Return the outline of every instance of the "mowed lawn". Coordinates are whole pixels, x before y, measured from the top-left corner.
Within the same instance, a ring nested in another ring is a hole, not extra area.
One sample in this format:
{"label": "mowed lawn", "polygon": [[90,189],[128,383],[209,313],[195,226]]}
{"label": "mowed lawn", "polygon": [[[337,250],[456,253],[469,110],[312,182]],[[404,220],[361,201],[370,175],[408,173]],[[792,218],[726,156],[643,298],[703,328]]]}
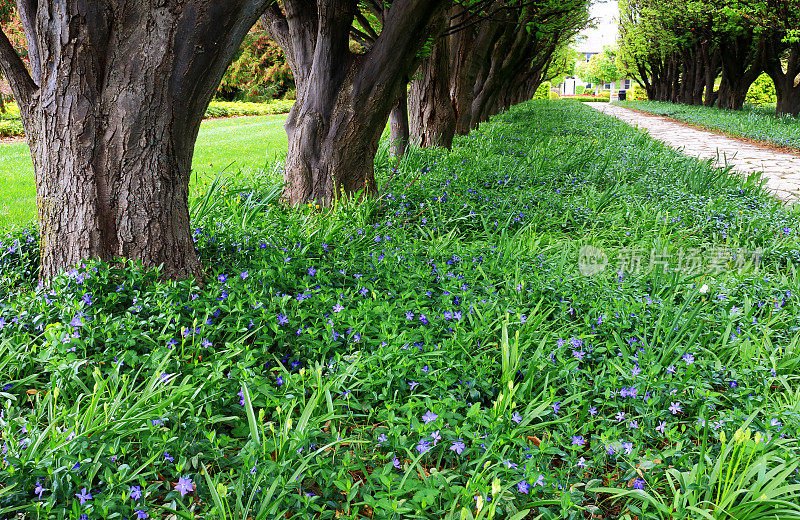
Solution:
{"label": "mowed lawn", "polygon": [[[192,186],[211,178],[221,170],[232,171],[262,168],[268,160],[285,155],[288,144],[283,127],[287,114],[277,115],[242,117],[206,120],[201,125],[193,161]],[[35,187],[32,162],[27,144],[23,142],[0,144],[0,231],[15,226],[22,226],[32,221],[36,215]]]}

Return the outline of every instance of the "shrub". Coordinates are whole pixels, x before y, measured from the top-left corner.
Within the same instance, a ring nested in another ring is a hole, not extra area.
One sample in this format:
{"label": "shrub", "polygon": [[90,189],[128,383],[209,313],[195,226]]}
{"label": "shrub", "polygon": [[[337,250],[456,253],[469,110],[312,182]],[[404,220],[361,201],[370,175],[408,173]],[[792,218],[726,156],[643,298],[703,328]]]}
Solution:
{"label": "shrub", "polygon": [[773,105],[777,103],[777,96],[775,86],[773,81],[767,74],[762,73],[750,87],[745,99],[746,103],[757,106]]}
{"label": "shrub", "polygon": [[647,101],[647,95],[646,90],[637,84],[634,84],[627,92],[627,99],[634,101]]}
{"label": "shrub", "polygon": [[17,120],[0,120],[0,138],[11,137],[16,137],[24,135],[24,130],[21,121]]}
{"label": "shrub", "polygon": [[280,98],[288,91],[294,88],[294,80],[284,54],[280,47],[268,38],[259,22],[253,31],[247,35],[240,48],[240,53],[227,70],[218,89],[218,96],[230,100],[243,100],[261,102]]}
{"label": "shrub", "polygon": [[213,101],[209,106],[205,114],[205,118],[244,116],[266,115],[288,113],[295,102],[291,100],[276,100],[268,103]]}
{"label": "shrub", "polygon": [[551,82],[542,82],[537,89],[532,99],[544,100],[542,99],[549,99],[549,94],[551,87]]}
{"label": "shrub", "polygon": [[576,86],[575,91],[575,95],[579,95],[577,96],[583,95],[586,91],[586,87],[582,85],[578,85],[580,86]]}

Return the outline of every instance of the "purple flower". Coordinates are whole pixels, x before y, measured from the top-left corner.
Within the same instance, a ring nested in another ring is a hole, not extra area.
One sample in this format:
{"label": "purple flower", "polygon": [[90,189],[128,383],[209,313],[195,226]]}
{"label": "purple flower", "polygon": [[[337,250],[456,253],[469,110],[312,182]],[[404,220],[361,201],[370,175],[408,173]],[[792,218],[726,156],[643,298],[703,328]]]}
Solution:
{"label": "purple flower", "polygon": [[560,409],[560,405],[561,401],[559,401],[552,405],[552,406],[554,414],[558,414],[558,413]]}
{"label": "purple flower", "polygon": [[75,496],[79,499],[80,503],[80,505],[84,505],[86,501],[91,500],[92,496],[90,492],[88,491],[86,487],[83,487],[80,493],[76,493]]}
{"label": "purple flower", "polygon": [[517,484],[517,488],[520,493],[524,494],[528,494],[530,489],[530,485],[528,484],[526,480],[523,480]]}
{"label": "purple flower", "polygon": [[622,442],[621,444],[625,451],[627,455],[631,455],[633,450],[633,444],[630,442]]}
{"label": "purple flower", "polygon": [[276,379],[276,386],[282,386],[284,382],[283,378],[282,376],[278,376]]}
{"label": "purple flower", "polygon": [[344,308],[339,301],[337,304],[332,309],[334,313],[340,313]]}
{"label": "purple flower", "polygon": [[421,454],[423,454],[430,450],[430,442],[426,440],[420,440],[420,441],[416,448],[419,452]]}
{"label": "purple flower", "polygon": [[541,473],[535,482],[534,485],[535,486],[539,486],[544,487],[544,477]]}
{"label": "purple flower", "polygon": [[672,374],[676,373],[675,372],[675,366],[673,365],[671,365],[666,368],[667,373]]}
{"label": "purple flower", "polygon": [[449,449],[459,455],[464,451],[465,447],[466,447],[464,442],[460,439],[458,441],[454,441]]}
{"label": "purple flower", "polygon": [[430,410],[428,410],[422,417],[422,421],[426,424],[436,420],[438,417],[438,415],[434,413]]}
{"label": "purple flower", "polygon": [[244,271],[240,273],[240,277],[243,279],[245,279],[249,277],[249,275],[248,271]]}
{"label": "purple flower", "polygon": [[191,478],[186,478],[180,477],[177,484],[175,485],[175,489],[180,492],[182,497],[186,495],[184,494],[191,493],[194,489],[194,485]]}
{"label": "purple flower", "polygon": [[388,438],[385,433],[383,433],[379,435],[377,439],[380,442],[385,442],[389,439]]}
{"label": "purple flower", "polygon": [[622,422],[625,418],[625,413],[621,411],[619,411],[615,416],[615,417],[618,422]]}
{"label": "purple flower", "polygon": [[315,276],[317,271],[314,267],[309,267],[308,270],[308,274],[311,276]]}
{"label": "purple flower", "polygon": [[691,365],[694,361],[694,357],[692,354],[688,353],[685,353],[682,358],[685,362],[687,365]]}
{"label": "purple flower", "polygon": [[637,429],[639,428],[638,423],[637,421],[633,420],[628,425],[630,429]]}
{"label": "purple flower", "polygon": [[586,444],[585,439],[581,436],[572,436],[572,445],[575,446],[583,446]]}
{"label": "purple flower", "polygon": [[394,467],[398,469],[402,468],[401,467],[401,464],[399,459],[396,456],[394,457],[392,462]]}
{"label": "purple flower", "polygon": [[424,314],[421,314],[419,317],[419,321],[423,324],[428,324],[429,322],[427,318]]}
{"label": "purple flower", "polygon": [[580,457],[579,461],[577,462],[576,466],[580,468],[586,468],[587,466],[586,461],[584,457]]}
{"label": "purple flower", "polygon": [[136,509],[135,512],[137,514],[137,518],[140,520],[144,520],[148,518],[148,515],[146,511],[142,509]]}
{"label": "purple flower", "polygon": [[589,414],[593,416],[597,414],[597,407],[594,407],[594,406],[589,409]]}
{"label": "purple flower", "polygon": [[410,389],[412,392],[415,388],[415,387],[419,385],[419,382],[414,381],[410,381],[412,382],[409,382]]}
{"label": "purple flower", "polygon": [[671,405],[669,406],[669,410],[673,413],[671,414],[675,415],[682,410],[679,402],[671,402]]}
{"label": "purple flower", "polygon": [[644,487],[645,482],[642,478],[638,478],[634,481],[633,488],[634,489],[643,490],[645,486]]}
{"label": "purple flower", "polygon": [[131,499],[135,501],[140,499],[142,497],[141,488],[142,487],[138,486],[133,485],[135,486],[130,486],[129,492],[130,496]]}
{"label": "purple flower", "polygon": [[640,374],[641,372],[641,370],[638,365],[635,365],[631,370],[633,376],[636,376]]}
{"label": "purple flower", "polygon": [[414,313],[410,311],[408,311],[405,316],[407,320],[413,320],[414,318]]}
{"label": "purple flower", "polygon": [[164,452],[164,457],[165,461],[174,462],[174,459],[168,452]]}
{"label": "purple flower", "polygon": [[522,421],[522,417],[518,412],[514,412],[514,413],[511,418],[512,421],[518,424]]}
{"label": "purple flower", "polygon": [[434,439],[434,446],[436,446],[441,439],[440,430],[437,430],[431,434],[430,437]]}
{"label": "purple flower", "polygon": [[579,351],[573,350],[572,352],[572,356],[580,361],[583,361],[585,354],[585,352],[583,351]]}
{"label": "purple flower", "polygon": [[661,420],[659,424],[655,429],[664,435],[666,427],[666,422],[662,421]]}
{"label": "purple flower", "polygon": [[47,490],[42,486],[41,479],[37,482],[37,483],[35,487],[34,492],[38,497],[40,499],[42,498],[42,494]]}
{"label": "purple flower", "polygon": [[280,325],[284,325],[289,323],[289,321],[287,317],[283,314],[279,314],[275,317],[277,317],[278,323]]}
{"label": "purple flower", "polygon": [[224,274],[220,274],[218,277],[218,281],[221,283],[225,283],[227,280],[227,276]]}

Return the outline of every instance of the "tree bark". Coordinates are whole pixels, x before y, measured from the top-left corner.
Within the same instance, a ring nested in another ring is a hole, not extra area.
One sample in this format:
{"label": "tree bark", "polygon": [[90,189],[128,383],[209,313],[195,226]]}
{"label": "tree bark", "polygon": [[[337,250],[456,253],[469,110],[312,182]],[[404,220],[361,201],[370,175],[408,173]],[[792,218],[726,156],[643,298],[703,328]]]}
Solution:
{"label": "tree bark", "polygon": [[406,152],[408,147],[410,135],[408,108],[408,95],[405,87],[403,87],[399,96],[390,114],[390,151],[392,156],[397,157],[402,157]]}
{"label": "tree bark", "polygon": [[112,261],[120,257],[138,260],[146,267],[161,267],[164,278],[202,277],[202,269],[191,236],[188,208],[190,168],[196,138],[203,114],[240,43],[263,9],[267,1],[230,0],[223,5],[209,0],[185,1],[180,7],[168,6],[153,7],[150,1],[113,1],[91,4],[75,0],[63,2],[56,17],[44,3],[19,2],[33,10],[20,13],[23,20],[36,20],[27,36],[32,55],[42,56],[39,77],[30,77],[17,58],[8,53],[6,36],[0,32],[0,63],[18,99],[35,170],[40,234],[41,278],[46,280],[73,265],[90,258]]}
{"label": "tree bark", "polygon": [[430,34],[430,21],[449,5],[449,0],[394,0],[383,15],[382,32],[365,54],[356,55],[349,51],[349,35],[358,5],[357,0],[282,0],[283,13],[273,3],[267,10],[262,20],[272,39],[284,50],[295,75],[298,97],[285,125],[289,142],[284,178],[286,185],[283,194],[284,200],[293,205],[314,201],[322,206],[331,206],[340,194],[368,196],[377,193],[373,164],[379,141],[391,111],[409,75],[417,53],[426,41],[419,34]]}
{"label": "tree bark", "polygon": [[[411,84],[409,99],[409,115],[411,130],[411,139],[421,147],[440,146],[451,149],[456,127],[456,115],[450,95],[450,55],[449,42],[445,39],[438,39],[429,56],[423,60]],[[436,25],[443,27],[446,19],[443,13]]]}
{"label": "tree bark", "polygon": [[777,97],[776,114],[787,114],[796,117],[800,114],[800,43],[791,43],[789,47],[789,53],[786,60],[786,71],[781,61],[782,47],[777,40],[772,43],[773,48],[766,61],[765,68],[766,72],[772,79],[775,85]]}
{"label": "tree bark", "polygon": [[720,54],[723,71],[723,82],[725,86],[724,96],[720,86],[720,94],[717,101],[717,107],[741,111],[749,88],[763,70],[763,60],[764,46],[766,42],[764,36],[743,35],[732,36],[720,45]]}

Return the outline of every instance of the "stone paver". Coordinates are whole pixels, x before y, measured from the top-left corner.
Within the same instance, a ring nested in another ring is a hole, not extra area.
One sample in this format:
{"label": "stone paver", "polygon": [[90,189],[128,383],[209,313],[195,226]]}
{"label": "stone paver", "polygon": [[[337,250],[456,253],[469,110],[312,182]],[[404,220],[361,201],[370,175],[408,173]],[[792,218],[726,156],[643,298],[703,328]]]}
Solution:
{"label": "stone paver", "polygon": [[720,166],[730,165],[736,171],[744,173],[763,172],[763,178],[767,180],[766,187],[772,191],[776,197],[787,202],[795,202],[800,196],[800,154],[796,155],[775,151],[768,148],[734,139],[712,132],[693,128],[661,116],[647,115],[622,107],[605,103],[586,103],[591,107],[647,131],[651,136],[688,155],[704,159],[711,159]]}

